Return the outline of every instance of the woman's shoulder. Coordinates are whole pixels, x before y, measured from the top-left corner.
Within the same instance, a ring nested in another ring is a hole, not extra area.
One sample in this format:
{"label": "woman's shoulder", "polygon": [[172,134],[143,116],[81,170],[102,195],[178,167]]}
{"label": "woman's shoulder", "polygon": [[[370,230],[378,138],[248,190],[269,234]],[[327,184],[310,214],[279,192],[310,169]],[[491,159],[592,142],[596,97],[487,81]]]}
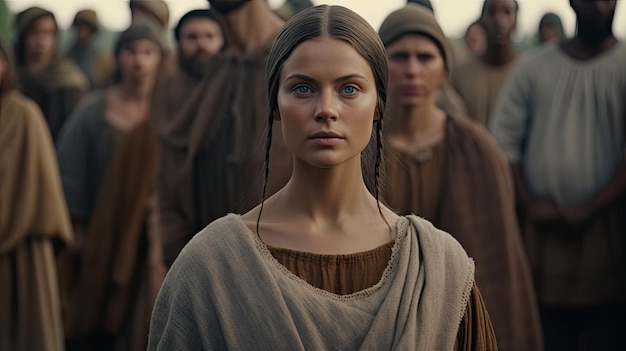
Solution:
{"label": "woman's shoulder", "polygon": [[188,242],[179,255],[179,258],[184,259],[187,263],[200,262],[217,259],[222,256],[228,254],[236,245],[242,245],[246,242],[245,238],[249,236],[248,230],[241,218],[241,216],[236,214],[228,214],[215,220],[200,231]]}
{"label": "woman's shoulder", "polygon": [[431,253],[439,253],[444,255],[444,257],[454,257],[459,258],[462,260],[471,260],[462,246],[452,235],[442,230],[437,228],[429,221],[416,215],[406,215],[402,217],[407,223],[415,229],[420,246],[426,249]]}

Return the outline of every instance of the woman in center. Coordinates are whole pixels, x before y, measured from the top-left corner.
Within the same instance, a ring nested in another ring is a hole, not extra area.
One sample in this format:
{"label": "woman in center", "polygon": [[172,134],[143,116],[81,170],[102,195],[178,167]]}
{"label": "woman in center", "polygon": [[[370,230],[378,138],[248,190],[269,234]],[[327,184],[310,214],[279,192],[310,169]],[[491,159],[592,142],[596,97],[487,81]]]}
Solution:
{"label": "woman in center", "polygon": [[[382,127],[386,101],[388,72],[385,49],[376,32],[360,16],[343,7],[322,5],[302,12],[291,19],[277,36],[269,54],[267,66],[269,112],[266,150],[270,149],[272,128],[282,128],[285,145],[294,155],[292,177],[286,186],[245,215],[231,214],[215,221],[194,237],[171,267],[153,310],[149,342],[149,350],[189,349],[286,350],[495,350],[493,330],[474,280],[474,263],[451,236],[434,228],[429,222],[414,216],[398,216],[379,202],[379,173],[382,151]],[[376,146],[373,166],[362,165],[362,155],[373,135]],[[375,183],[372,196],[365,183],[363,173],[374,173]],[[265,177],[272,171],[266,168]]]}

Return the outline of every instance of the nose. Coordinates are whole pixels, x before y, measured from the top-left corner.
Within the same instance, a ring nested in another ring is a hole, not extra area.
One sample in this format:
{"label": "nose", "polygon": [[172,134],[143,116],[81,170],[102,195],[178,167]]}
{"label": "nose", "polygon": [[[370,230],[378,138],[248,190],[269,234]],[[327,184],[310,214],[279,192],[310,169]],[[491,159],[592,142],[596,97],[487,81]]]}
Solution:
{"label": "nose", "polygon": [[325,89],[319,96],[317,100],[316,108],[315,113],[315,120],[319,122],[334,121],[338,120],[337,100],[337,96],[333,90],[329,89]]}
{"label": "nose", "polygon": [[422,67],[417,57],[413,56],[410,56],[407,63],[407,68],[406,72],[408,77],[415,77],[419,75],[422,71]]}

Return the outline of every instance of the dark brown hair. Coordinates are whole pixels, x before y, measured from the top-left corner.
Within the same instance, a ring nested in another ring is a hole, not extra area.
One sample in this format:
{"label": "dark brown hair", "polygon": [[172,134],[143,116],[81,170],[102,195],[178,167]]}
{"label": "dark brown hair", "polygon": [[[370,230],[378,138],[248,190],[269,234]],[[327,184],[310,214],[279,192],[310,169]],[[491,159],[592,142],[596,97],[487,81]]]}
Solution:
{"label": "dark brown hair", "polygon": [[[329,37],[345,41],[353,47],[368,63],[373,72],[377,93],[376,113],[378,118],[374,121],[375,157],[373,175],[373,192],[378,202],[379,210],[382,216],[379,199],[380,189],[380,166],[382,159],[382,133],[383,115],[386,107],[388,75],[388,65],[384,46],[375,30],[359,15],[345,7],[339,6],[320,5],[303,11],[291,18],[283,27],[277,36],[270,51],[266,67],[266,74],[268,93],[268,123],[265,156],[264,182],[262,192],[262,200],[259,221],[262,212],[269,172],[269,160],[274,116],[278,109],[278,93],[280,85],[279,79],[283,64],[300,44],[308,40],[321,37]],[[372,149],[370,142],[363,156],[367,157],[367,151]],[[370,179],[365,168],[366,182]]]}

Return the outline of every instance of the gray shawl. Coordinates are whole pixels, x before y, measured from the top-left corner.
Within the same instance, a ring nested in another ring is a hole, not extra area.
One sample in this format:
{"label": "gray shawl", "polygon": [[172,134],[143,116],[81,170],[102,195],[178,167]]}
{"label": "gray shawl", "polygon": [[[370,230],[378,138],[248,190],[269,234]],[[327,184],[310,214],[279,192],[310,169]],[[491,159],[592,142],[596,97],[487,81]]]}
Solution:
{"label": "gray shawl", "polygon": [[435,228],[427,221],[414,216],[402,217],[398,223],[398,232],[392,251],[392,256],[381,280],[372,287],[350,295],[335,295],[311,286],[279,264],[258,237],[248,229],[239,216],[231,214],[215,221],[198,234],[184,249],[169,271],[153,311],[148,350],[385,350],[452,350],[474,281],[474,264],[461,247],[450,235]]}

